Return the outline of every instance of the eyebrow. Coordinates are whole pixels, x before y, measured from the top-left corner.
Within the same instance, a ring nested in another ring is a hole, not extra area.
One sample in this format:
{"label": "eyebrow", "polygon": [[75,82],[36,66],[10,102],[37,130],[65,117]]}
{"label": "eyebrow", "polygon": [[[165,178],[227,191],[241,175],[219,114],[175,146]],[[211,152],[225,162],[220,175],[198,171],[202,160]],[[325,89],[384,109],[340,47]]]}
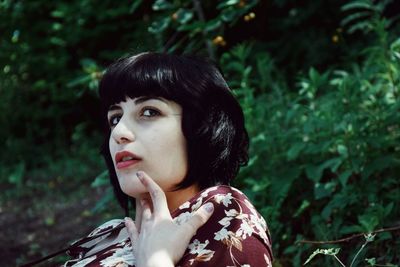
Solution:
{"label": "eyebrow", "polygon": [[[153,100],[153,99],[161,101],[168,105],[167,101],[163,98],[162,97],[148,96],[144,96],[136,98],[134,100],[135,105],[136,104],[140,104],[149,100]],[[118,105],[112,105],[108,108],[108,112],[118,110],[119,110],[122,108]]]}
{"label": "eyebrow", "polygon": [[166,104],[168,104],[166,100],[165,99],[161,97],[151,96],[144,96],[140,97],[134,99],[135,104],[139,104],[149,100],[153,100],[153,99],[161,101],[165,103]]}

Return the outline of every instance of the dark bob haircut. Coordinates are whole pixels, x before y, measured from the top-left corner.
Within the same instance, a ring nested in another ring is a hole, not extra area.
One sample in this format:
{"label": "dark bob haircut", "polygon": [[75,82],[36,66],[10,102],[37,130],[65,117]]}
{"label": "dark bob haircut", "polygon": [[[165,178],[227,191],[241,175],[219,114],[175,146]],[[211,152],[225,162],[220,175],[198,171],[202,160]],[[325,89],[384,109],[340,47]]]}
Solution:
{"label": "dark bob haircut", "polygon": [[196,184],[202,189],[219,184],[229,184],[239,171],[240,166],[246,165],[248,161],[248,135],[244,125],[244,118],[242,110],[217,67],[207,60],[191,56],[187,56],[148,52],[120,59],[111,65],[106,71],[100,83],[99,92],[105,126],[105,139],[101,151],[105,159],[109,171],[111,183],[120,205],[128,212],[129,198],[120,188],[108,145],[111,132],[107,120],[107,112],[110,106],[123,101],[128,97],[133,99],[140,96],[161,97],[179,104],[182,108],[182,131],[187,143],[188,167],[188,173],[181,183],[176,185],[176,189],[184,188]]}

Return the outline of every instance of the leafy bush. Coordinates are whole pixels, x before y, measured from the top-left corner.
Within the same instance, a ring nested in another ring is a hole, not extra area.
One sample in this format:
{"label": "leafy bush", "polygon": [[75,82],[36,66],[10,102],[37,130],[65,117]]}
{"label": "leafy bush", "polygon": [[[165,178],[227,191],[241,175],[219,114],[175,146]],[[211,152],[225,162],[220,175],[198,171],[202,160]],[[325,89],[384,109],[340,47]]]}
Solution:
{"label": "leafy bush", "polygon": [[[395,225],[399,217],[399,208],[400,138],[400,121],[399,80],[400,68],[399,47],[400,39],[394,39],[387,30],[390,22],[380,16],[384,6],[365,1],[361,4],[357,1],[343,6],[343,10],[358,9],[343,21],[348,25],[362,7],[365,20],[349,25],[349,31],[362,30],[373,41],[357,56],[361,61],[339,69],[332,69],[320,72],[311,67],[307,75],[300,75],[295,90],[289,89],[279,76],[270,56],[264,52],[253,52],[249,46],[241,45],[222,55],[222,63],[245,111],[248,127],[252,137],[251,148],[253,157],[248,167],[241,172],[240,182],[268,220],[271,228],[278,264],[286,265],[288,261],[295,266],[300,266],[311,249],[310,244],[300,245],[296,242],[303,239],[334,240],[353,233],[370,233],[377,229]],[[378,257],[382,263],[399,261],[399,243],[396,239],[396,233],[385,232],[377,237],[377,241],[366,250],[370,257]],[[356,249],[355,243],[345,246],[342,258],[350,260]],[[321,262],[316,261],[314,266],[322,266]]]}
{"label": "leafy bush", "polygon": [[[85,0],[52,3],[13,1],[0,1],[0,30],[9,38],[0,44],[0,98],[0,122],[2,126],[0,137],[5,142],[0,157],[0,180],[7,199],[33,188],[44,192],[56,176],[59,184],[68,184],[66,191],[98,176],[92,186],[104,186],[108,183],[101,160],[97,153],[100,142],[96,88],[104,66],[120,56],[142,50],[197,53],[210,56],[220,65],[243,108],[251,140],[251,157],[249,165],[241,170],[236,185],[244,190],[267,220],[272,234],[276,266],[300,266],[312,255],[323,253],[337,256],[345,265],[350,265],[363,240],[353,238],[351,242],[317,246],[299,242],[305,239],[322,241],[339,239],[353,234],[368,233],[399,224],[400,212],[400,141],[399,83],[400,77],[400,44],[398,19],[394,2],[365,0],[345,1],[329,0],[304,3],[285,0],[264,1],[248,0],[197,1],[179,0],[133,1],[129,3]],[[367,264],[375,265],[400,262],[398,230],[378,233],[358,256],[353,266],[368,258]],[[329,266],[335,264],[333,257],[316,256],[308,265]],[[100,212],[112,201],[111,190],[95,208]]]}

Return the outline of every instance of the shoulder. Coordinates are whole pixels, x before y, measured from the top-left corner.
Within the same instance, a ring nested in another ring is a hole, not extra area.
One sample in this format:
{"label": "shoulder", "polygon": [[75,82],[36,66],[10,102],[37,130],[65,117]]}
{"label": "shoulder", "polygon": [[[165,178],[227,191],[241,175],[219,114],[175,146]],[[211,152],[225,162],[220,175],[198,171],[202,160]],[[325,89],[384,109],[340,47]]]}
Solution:
{"label": "shoulder", "polygon": [[74,241],[71,245],[71,246],[78,247],[85,246],[85,243],[95,239],[98,240],[103,238],[100,237],[106,237],[107,234],[116,230],[121,229],[124,224],[124,221],[120,219],[112,219],[102,224],[91,231],[88,235],[84,237]]}
{"label": "shoulder", "polygon": [[97,227],[91,232],[89,233],[88,237],[90,237],[98,235],[106,232],[111,231],[117,228],[120,228],[120,226],[124,225],[124,221],[121,219],[113,219],[104,223]]}
{"label": "shoulder", "polygon": [[133,266],[134,260],[130,240],[125,228],[124,221],[120,219],[115,219],[108,221],[97,227],[86,236],[72,243],[70,248],[67,252],[71,259],[66,262],[63,266],[114,266],[113,263],[123,262],[127,266]]}
{"label": "shoulder", "polygon": [[209,264],[226,261],[227,265],[235,265],[234,262],[249,263],[254,263],[250,266],[257,264],[254,262],[258,257],[257,266],[270,266],[266,262],[272,258],[270,238],[266,222],[251,203],[243,192],[233,187],[223,185],[209,188],[199,193],[197,196],[181,206],[181,214],[175,218],[179,221],[180,219],[185,220],[193,212],[207,202],[213,202],[215,208],[212,216],[206,224],[198,230],[197,234],[193,238],[188,248],[187,257],[191,263],[205,261],[210,261]]}

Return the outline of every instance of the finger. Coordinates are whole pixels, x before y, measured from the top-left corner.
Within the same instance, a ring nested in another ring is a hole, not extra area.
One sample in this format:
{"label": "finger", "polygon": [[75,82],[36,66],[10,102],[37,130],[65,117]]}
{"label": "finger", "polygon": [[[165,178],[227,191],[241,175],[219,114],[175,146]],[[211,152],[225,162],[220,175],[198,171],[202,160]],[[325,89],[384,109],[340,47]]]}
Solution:
{"label": "finger", "polygon": [[139,232],[140,232],[142,217],[142,207],[140,202],[140,198],[136,198],[135,201],[136,205],[135,214],[135,220],[138,233]]}
{"label": "finger", "polygon": [[146,188],[150,194],[153,204],[153,212],[158,216],[170,216],[165,194],[158,184],[152,179],[144,172],[139,170],[136,174],[139,179]]}
{"label": "finger", "polygon": [[206,223],[211,216],[214,210],[214,206],[212,202],[208,202],[196,211],[193,215],[185,224],[188,230],[188,234],[191,234],[190,238],[194,235],[199,228]]}
{"label": "finger", "polygon": [[128,234],[131,240],[132,245],[137,243],[137,241],[139,233],[137,228],[135,224],[130,217],[125,217],[124,222],[125,220],[125,225],[127,229]]}
{"label": "finger", "polygon": [[140,202],[141,202],[142,210],[142,218],[141,225],[143,228],[143,225],[147,222],[151,220],[152,214],[149,204],[146,199],[141,199]]}

